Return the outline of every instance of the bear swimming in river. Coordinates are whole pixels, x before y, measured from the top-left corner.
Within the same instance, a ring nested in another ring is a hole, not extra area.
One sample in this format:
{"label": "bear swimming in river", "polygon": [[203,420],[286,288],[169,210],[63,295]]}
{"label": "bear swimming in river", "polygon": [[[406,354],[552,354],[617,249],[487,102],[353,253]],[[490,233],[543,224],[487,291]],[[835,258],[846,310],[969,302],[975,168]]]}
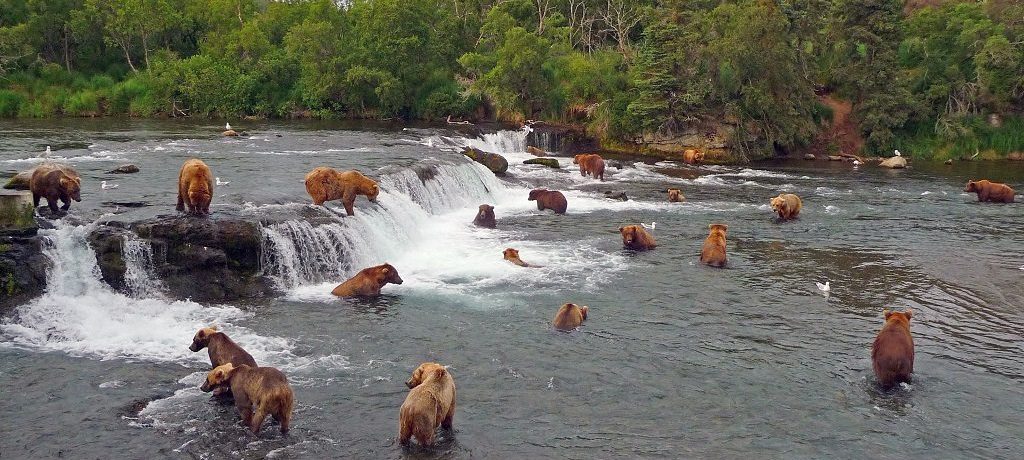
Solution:
{"label": "bear swimming in river", "polygon": [[905,382],[909,383],[914,369],[914,346],[909,324],[913,311],[909,309],[903,312],[883,311],[885,322],[882,328],[877,335],[872,347],[872,359],[873,369],[878,382],[883,389],[888,390],[898,383]]}
{"label": "bear swimming in river", "polygon": [[479,207],[478,212],[473,222],[477,227],[492,228],[496,228],[496,223],[494,211],[494,207],[487,204],[481,204]]}
{"label": "bear swimming in river", "polygon": [[1015,190],[1005,184],[992,182],[986,180],[968,181],[963,192],[972,192],[977,193],[978,202],[991,202],[1010,203],[1014,202]]}
{"label": "bear swimming in river", "polygon": [[201,160],[193,158],[186,161],[183,165],[179,174],[178,193],[176,209],[180,212],[184,212],[187,204],[189,214],[198,215],[208,215],[214,189],[214,179],[210,168]]}
{"label": "bear swimming in river", "polygon": [[642,251],[656,248],[656,242],[653,236],[641,226],[637,225],[629,225],[618,228],[622,239],[624,248],[633,250]]}
{"label": "bear swimming in river", "polygon": [[348,216],[354,215],[354,203],[357,195],[365,195],[370,202],[375,202],[379,193],[379,186],[376,182],[357,171],[353,170],[341,172],[328,167],[317,167],[307,174],[304,181],[307,192],[315,205],[323,205],[325,201],[341,200]]}
{"label": "bear swimming in river", "polygon": [[524,267],[539,268],[540,266],[527,263],[521,260],[519,255],[519,251],[513,248],[508,248],[503,251],[503,256],[505,260],[509,262],[518,266]]}
{"label": "bear swimming in river", "polygon": [[439,426],[447,430],[452,430],[456,406],[456,389],[453,377],[445,366],[431,362],[426,362],[417,367],[406,384],[410,390],[400,409],[399,422],[399,443],[407,446],[414,435],[422,446],[431,446],[434,442],[436,430]]}
{"label": "bear swimming in river", "polygon": [[727,262],[726,251],[726,237],[728,226],[724,224],[709,224],[709,234],[703,245],[700,257],[700,262],[710,266],[721,268],[725,266]]}
{"label": "bear swimming in river", "polygon": [[685,197],[679,189],[668,189],[668,202],[681,202],[685,201]]}
{"label": "bear swimming in river", "polygon": [[380,295],[382,287],[386,284],[390,283],[399,285],[404,282],[392,265],[386,263],[381,265],[370,267],[362,270],[354,276],[332,290],[333,295],[341,297],[353,297],[358,296],[371,297]]}
{"label": "bear swimming in river", "polygon": [[537,201],[538,210],[552,209],[557,214],[565,214],[567,207],[567,201],[565,197],[561,192],[555,191],[551,191],[544,189],[535,189],[530,191],[528,198],[529,201]]}
{"label": "bear swimming in river", "polygon": [[[70,208],[72,200],[81,202],[81,179],[77,172],[67,166],[50,163],[44,163],[34,169],[29,182],[29,188],[32,194],[34,208],[38,208],[41,198],[46,198],[51,213],[55,213],[59,210],[66,211]],[[63,206],[58,208],[58,199],[63,202]]]}
{"label": "bear swimming in river", "polygon": [[565,331],[569,331],[573,330],[581,325],[583,321],[587,319],[589,310],[588,306],[581,307],[571,303],[567,303],[560,307],[553,320],[553,325],[556,330]]}
{"label": "bear swimming in river", "polygon": [[252,367],[243,364],[237,366],[229,363],[217,367],[208,373],[206,380],[201,387],[201,391],[208,392],[227,385],[233,394],[236,407],[239,411],[243,424],[250,428],[253,433],[257,434],[266,416],[271,414],[280,424],[281,433],[286,434],[289,430],[294,400],[294,395],[285,375],[277,369],[269,367]]}

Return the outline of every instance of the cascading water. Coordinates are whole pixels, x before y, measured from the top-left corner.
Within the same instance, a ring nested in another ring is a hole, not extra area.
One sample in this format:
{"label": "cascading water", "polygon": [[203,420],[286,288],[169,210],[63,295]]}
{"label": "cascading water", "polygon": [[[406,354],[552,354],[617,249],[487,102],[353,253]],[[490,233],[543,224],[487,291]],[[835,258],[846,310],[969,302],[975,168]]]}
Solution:
{"label": "cascading water", "polygon": [[153,255],[151,245],[128,231],[122,242],[122,255],[126,269],[124,277],[125,290],[127,295],[134,298],[159,295],[162,287],[160,282],[153,272]]}
{"label": "cascading water", "polygon": [[322,208],[317,209],[323,219],[311,224],[309,219],[291,220],[263,226],[264,248],[262,256],[264,273],[274,278],[280,288],[285,289],[305,284],[343,280],[346,274],[400,255],[423,236],[421,231],[433,216],[495,200],[495,193],[505,191],[505,186],[484,166],[456,156],[450,162],[433,159],[424,160],[410,167],[386,172],[380,177],[381,191],[376,205],[358,203],[355,216],[343,217],[335,211]]}
{"label": "cascading water", "polygon": [[[114,291],[102,281],[94,252],[87,241],[93,225],[75,225],[58,221],[54,229],[39,231],[46,241],[44,253],[52,262],[47,274],[47,290],[45,294],[18,308],[0,324],[0,337],[17,345],[62,351],[75,355],[95,356],[102,359],[125,358],[171,361],[202,360],[202,355],[182,352],[188,340],[199,327],[211,324],[227,325],[247,315],[239,309],[228,306],[203,306],[191,301],[170,301],[148,295],[156,291],[147,272],[147,259],[152,256],[132,239],[125,242],[125,259],[129,269],[131,290],[140,298],[130,297]],[[249,351],[279,349],[284,345],[253,334],[242,328],[235,327],[232,337],[239,341],[254,345]]]}
{"label": "cascading water", "polygon": [[467,138],[464,142],[464,146],[473,147],[484,151],[505,154],[526,152],[528,138],[534,130],[528,126],[524,126],[522,129],[514,131],[508,130],[502,130],[495,133],[490,133],[484,134],[479,138]]}

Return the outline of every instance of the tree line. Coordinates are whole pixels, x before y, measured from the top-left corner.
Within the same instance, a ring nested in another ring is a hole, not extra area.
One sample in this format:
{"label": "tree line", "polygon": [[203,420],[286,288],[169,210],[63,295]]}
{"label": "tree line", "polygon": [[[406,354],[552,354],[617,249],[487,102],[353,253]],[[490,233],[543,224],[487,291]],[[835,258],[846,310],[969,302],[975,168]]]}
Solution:
{"label": "tree line", "polygon": [[[878,153],[898,146],[923,152],[948,147],[997,151],[1024,150],[1024,123],[1019,115],[1024,107],[1024,5],[1014,0],[583,0],[10,0],[0,3],[0,117],[129,115],[158,116],[272,117],[545,120],[581,125],[608,141],[628,143],[653,134],[669,136],[705,122],[725,122],[735,127],[734,144],[753,157],[810,146],[833,116],[824,96],[848,101],[866,151]],[[988,122],[994,113],[1003,125]]]}

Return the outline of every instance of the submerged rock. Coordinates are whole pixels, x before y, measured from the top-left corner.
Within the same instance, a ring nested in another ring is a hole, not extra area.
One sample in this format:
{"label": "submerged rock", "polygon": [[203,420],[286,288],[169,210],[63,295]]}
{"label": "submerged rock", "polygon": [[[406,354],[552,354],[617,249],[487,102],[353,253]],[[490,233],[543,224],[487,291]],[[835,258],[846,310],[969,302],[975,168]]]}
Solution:
{"label": "submerged rock", "polygon": [[625,192],[621,191],[613,192],[615,191],[605,191],[604,194],[605,198],[622,201],[628,201],[628,197]]}
{"label": "submerged rock", "polygon": [[126,269],[122,245],[129,231],[150,244],[152,249],[153,269],[171,296],[177,298],[190,298],[197,301],[224,301],[262,296],[273,291],[272,283],[261,274],[260,260],[263,236],[258,222],[241,218],[217,216],[203,219],[183,216],[157,218],[129,224],[127,230],[113,225],[102,225],[92,232],[89,239],[97,258],[104,281],[116,289],[124,289]]}
{"label": "submerged rock", "polygon": [[817,159],[815,155],[810,153],[804,155],[804,159],[807,160],[815,160]]}
{"label": "submerged rock", "polygon": [[487,167],[496,174],[504,174],[508,168],[508,163],[506,159],[500,155],[493,153],[485,152],[468,146],[462,153],[471,159]]}
{"label": "submerged rock", "polygon": [[546,166],[556,169],[561,168],[556,158],[536,158],[523,161],[524,164],[534,164]]}
{"label": "submerged rock", "polygon": [[106,173],[113,174],[128,174],[135,173],[139,172],[139,168],[133,164],[125,164],[118,167]]}
{"label": "submerged rock", "polygon": [[904,169],[907,165],[907,161],[904,157],[900,156],[895,156],[886,159],[881,162],[879,166],[895,169]]}

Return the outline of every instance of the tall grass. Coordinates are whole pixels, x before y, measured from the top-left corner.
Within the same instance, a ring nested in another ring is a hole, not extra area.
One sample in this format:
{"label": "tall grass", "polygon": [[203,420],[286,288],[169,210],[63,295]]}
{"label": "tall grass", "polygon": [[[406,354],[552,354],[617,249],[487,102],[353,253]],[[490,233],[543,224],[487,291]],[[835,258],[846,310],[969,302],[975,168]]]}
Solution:
{"label": "tall grass", "polygon": [[984,117],[972,117],[963,121],[961,133],[952,139],[944,139],[936,134],[934,122],[922,122],[910,124],[902,131],[898,133],[894,147],[916,158],[943,160],[952,158],[971,157],[977,153],[981,156],[998,158],[1012,152],[1024,152],[1024,115],[1007,115],[999,128],[988,123]]}

